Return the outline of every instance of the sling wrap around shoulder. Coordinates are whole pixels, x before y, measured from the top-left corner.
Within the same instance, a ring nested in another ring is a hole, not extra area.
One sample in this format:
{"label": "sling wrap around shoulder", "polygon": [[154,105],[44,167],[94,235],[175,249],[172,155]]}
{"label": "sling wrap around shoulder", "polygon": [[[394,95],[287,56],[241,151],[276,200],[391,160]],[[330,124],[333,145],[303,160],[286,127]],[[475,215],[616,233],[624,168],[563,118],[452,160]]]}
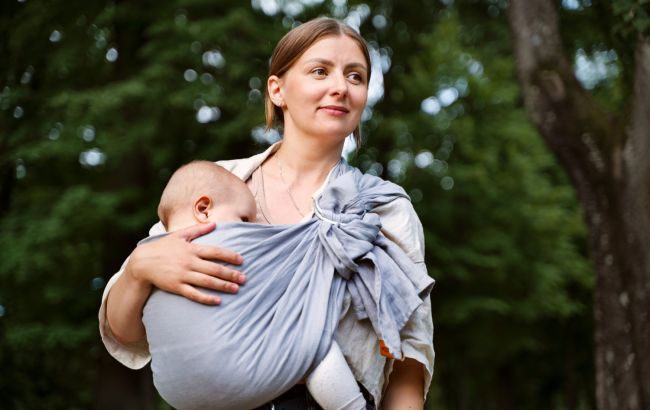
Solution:
{"label": "sling wrap around shoulder", "polygon": [[238,269],[247,274],[247,283],[234,295],[220,293],[223,302],[217,306],[202,305],[180,296],[155,289],[146,304],[143,315],[152,361],[154,384],[163,398],[177,409],[247,409],[256,407],[280,395],[306,376],[327,354],[340,317],[345,296],[348,292],[358,320],[369,320],[378,338],[391,355],[398,359],[402,357],[400,332],[416,308],[428,297],[434,282],[423,269],[417,267],[399,247],[380,233],[381,220],[373,210],[398,198],[409,198],[402,188],[390,182],[365,174],[341,161],[334,170],[326,187],[315,203],[315,217],[303,223],[288,225],[266,225],[247,223],[220,224],[212,233],[196,239],[196,243],[215,245],[238,251],[245,259]]}

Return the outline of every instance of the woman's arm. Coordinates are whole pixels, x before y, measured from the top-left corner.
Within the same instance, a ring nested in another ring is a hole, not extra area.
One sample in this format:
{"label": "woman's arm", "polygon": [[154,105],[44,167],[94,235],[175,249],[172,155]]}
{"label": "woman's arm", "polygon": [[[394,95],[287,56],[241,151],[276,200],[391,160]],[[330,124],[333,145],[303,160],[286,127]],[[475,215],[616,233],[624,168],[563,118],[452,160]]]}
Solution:
{"label": "woman's arm", "polygon": [[126,345],[136,343],[145,339],[145,333],[144,326],[141,319],[144,304],[148,297],[152,287],[151,285],[133,278],[132,274],[127,274],[125,270],[110,290],[106,302],[106,315],[108,326],[116,340],[120,343]]}
{"label": "woman's arm", "polygon": [[[430,384],[433,368],[435,355],[433,347],[433,336],[434,330],[432,321],[431,298],[426,298],[411,316],[401,332],[402,340],[402,352],[407,358],[404,362],[395,361],[382,402],[387,409],[397,409],[408,408],[421,409]],[[420,270],[427,271],[424,262],[424,234],[422,225],[411,203],[405,199],[399,199],[376,209],[382,220],[382,232],[404,250]]]}
{"label": "woman's arm", "polygon": [[407,358],[403,361],[395,361],[388,385],[383,397],[381,408],[387,410],[399,410],[414,409],[421,410],[424,406],[424,369],[423,365],[414,359]]}
{"label": "woman's arm", "polygon": [[231,293],[237,293],[239,284],[244,283],[246,277],[240,272],[212,261],[217,260],[236,265],[242,264],[242,257],[234,252],[220,248],[193,244],[192,240],[215,229],[215,224],[200,224],[195,226],[172,233],[156,241],[150,242],[137,247],[130,256],[122,274],[110,290],[106,302],[106,316],[111,332],[120,343],[129,344],[143,341],[146,335],[142,321],[142,310],[153,286],[204,304],[220,304],[220,298],[198,291],[196,286]]}

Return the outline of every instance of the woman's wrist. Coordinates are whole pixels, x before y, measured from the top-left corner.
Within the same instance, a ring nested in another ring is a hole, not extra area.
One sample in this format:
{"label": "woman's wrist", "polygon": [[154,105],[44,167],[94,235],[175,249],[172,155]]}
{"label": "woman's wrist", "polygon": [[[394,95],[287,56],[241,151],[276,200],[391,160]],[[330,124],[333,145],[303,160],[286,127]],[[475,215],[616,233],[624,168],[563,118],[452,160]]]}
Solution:
{"label": "woman's wrist", "polygon": [[123,271],[124,281],[130,286],[128,287],[137,292],[149,293],[153,286],[151,281],[146,276],[142,269],[138,269],[137,262],[138,255],[136,254],[137,248],[130,257]]}
{"label": "woman's wrist", "polygon": [[132,264],[132,260],[128,261],[122,274],[112,287],[108,295],[106,302],[107,322],[112,334],[117,341],[124,345],[129,345],[134,343],[138,343],[145,339],[146,335],[141,318],[144,305],[149,296],[153,285],[149,282],[140,278],[135,274]]}

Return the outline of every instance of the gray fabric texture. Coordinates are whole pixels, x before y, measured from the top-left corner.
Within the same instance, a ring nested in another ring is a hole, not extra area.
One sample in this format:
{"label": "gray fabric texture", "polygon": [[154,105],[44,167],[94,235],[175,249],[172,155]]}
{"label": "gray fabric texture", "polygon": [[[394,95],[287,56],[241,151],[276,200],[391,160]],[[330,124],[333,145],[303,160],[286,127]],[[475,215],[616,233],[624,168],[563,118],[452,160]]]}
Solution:
{"label": "gray fabric texture", "polygon": [[408,197],[401,187],[370,175],[365,175],[342,160],[336,167],[327,186],[316,202],[315,217],[306,222],[293,225],[266,225],[247,223],[221,223],[214,232],[196,239],[196,243],[215,245],[239,251],[246,261],[237,268],[246,273],[247,281],[236,295],[220,294],[223,302],[218,306],[206,306],[160,290],[154,290],[144,308],[143,317],[151,354],[154,383],[163,398],[177,409],[246,409],[256,407],[280,395],[306,376],[327,354],[338,322],[345,292],[350,292],[354,311],[359,320],[369,320],[377,334],[395,358],[402,358],[399,333],[413,312],[430,293],[434,281],[410,260],[399,247],[380,233],[381,221],[372,209],[400,197]]}

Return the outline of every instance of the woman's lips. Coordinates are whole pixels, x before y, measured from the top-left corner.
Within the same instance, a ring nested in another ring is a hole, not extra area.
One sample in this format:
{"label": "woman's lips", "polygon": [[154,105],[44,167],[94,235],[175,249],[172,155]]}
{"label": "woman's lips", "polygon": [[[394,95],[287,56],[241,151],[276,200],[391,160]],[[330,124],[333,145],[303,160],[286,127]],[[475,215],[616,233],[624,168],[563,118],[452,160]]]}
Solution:
{"label": "woman's lips", "polygon": [[329,114],[337,116],[341,116],[346,114],[350,111],[347,108],[339,106],[324,106],[320,108]]}

